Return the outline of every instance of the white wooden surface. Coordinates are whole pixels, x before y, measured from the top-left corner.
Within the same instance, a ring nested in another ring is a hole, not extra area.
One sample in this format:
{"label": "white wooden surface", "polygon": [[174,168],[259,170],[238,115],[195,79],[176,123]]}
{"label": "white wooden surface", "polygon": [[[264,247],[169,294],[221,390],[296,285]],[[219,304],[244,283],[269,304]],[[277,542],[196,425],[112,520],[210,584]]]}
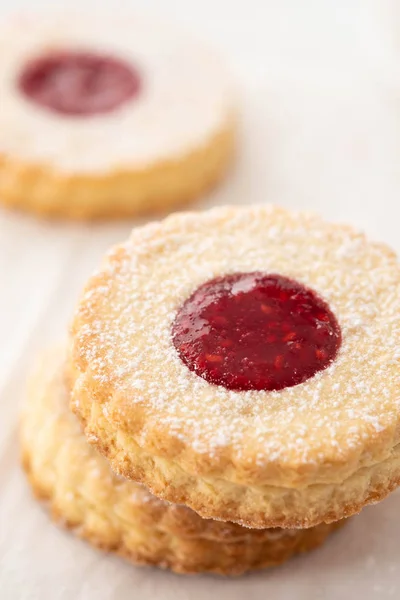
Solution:
{"label": "white wooden surface", "polygon": [[[400,216],[400,83],[398,63],[400,58],[400,9],[396,9],[396,0],[268,0],[225,0],[196,2],[191,0],[113,2],[114,9],[129,5],[167,15],[212,41],[226,56],[238,81],[243,111],[242,152],[235,172],[221,189],[197,206],[234,202],[278,202],[288,206],[315,209],[331,218],[357,223],[378,239],[386,240],[400,250],[398,231]],[[0,598],[6,600],[106,600],[117,599],[204,600],[211,595],[231,600],[304,599],[400,598],[400,522],[398,518],[399,494],[367,510],[314,555],[294,560],[281,569],[228,582],[210,577],[180,577],[151,570],[133,568],[114,558],[99,553],[51,525],[43,511],[33,502],[18,465],[17,418],[29,362],[42,347],[63,335],[78,292],[105,248],[125,237],[134,223],[89,226],[41,222],[23,215],[0,212],[0,386],[2,411],[0,421]],[[13,7],[36,8],[47,3],[18,0]],[[0,0],[2,14],[10,11],[11,2]],[[83,6],[108,6],[88,0]]]}

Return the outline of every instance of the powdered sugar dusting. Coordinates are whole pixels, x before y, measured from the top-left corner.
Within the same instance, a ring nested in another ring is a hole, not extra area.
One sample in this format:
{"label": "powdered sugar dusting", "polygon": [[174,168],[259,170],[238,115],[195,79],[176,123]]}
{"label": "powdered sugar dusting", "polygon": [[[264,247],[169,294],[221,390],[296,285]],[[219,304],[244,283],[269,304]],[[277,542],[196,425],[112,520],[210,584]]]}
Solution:
{"label": "powdered sugar dusting", "polygon": [[[397,424],[400,405],[399,349],[400,345],[400,268],[393,253],[384,245],[370,243],[363,235],[350,228],[326,223],[316,216],[267,207],[217,208],[202,214],[181,214],[134,231],[129,241],[111,252],[100,272],[91,282],[82,300],[75,324],[75,348],[100,386],[107,385],[126,400],[121,406],[112,400],[104,405],[104,410],[129,412],[133,419],[143,418],[145,423],[136,440],[145,447],[150,431],[154,428],[190,447],[199,455],[218,456],[228,448],[233,461],[291,466],[300,463],[315,468],[328,461],[346,461],[351,454],[363,465],[370,460],[368,448],[372,439],[385,435],[392,445],[398,442]],[[342,329],[343,341],[336,362],[303,384],[276,392],[235,392],[211,385],[187,369],[180,360],[171,341],[171,328],[178,306],[203,282],[222,274],[258,270],[290,277],[313,289],[328,302]]]}

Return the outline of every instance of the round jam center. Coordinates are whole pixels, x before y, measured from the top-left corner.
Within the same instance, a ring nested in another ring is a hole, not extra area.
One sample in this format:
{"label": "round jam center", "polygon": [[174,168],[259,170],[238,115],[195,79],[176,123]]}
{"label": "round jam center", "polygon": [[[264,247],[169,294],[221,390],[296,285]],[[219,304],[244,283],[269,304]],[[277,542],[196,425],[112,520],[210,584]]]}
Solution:
{"label": "round jam center", "polygon": [[41,106],[63,115],[92,115],[112,111],[138,94],[141,84],[139,75],[131,66],[115,58],[86,52],[60,52],[47,55],[33,60],[26,65],[19,78],[19,88],[28,99]]}
{"label": "round jam center", "polygon": [[335,358],[341,343],[341,332],[338,322],[326,302],[313,291],[298,282],[276,274],[252,273],[232,274],[216,278],[201,285],[188,299],[179,310],[173,325],[172,337],[174,345],[181,359],[189,369],[210,383],[223,386],[230,390],[278,390],[300,384],[328,366]]}

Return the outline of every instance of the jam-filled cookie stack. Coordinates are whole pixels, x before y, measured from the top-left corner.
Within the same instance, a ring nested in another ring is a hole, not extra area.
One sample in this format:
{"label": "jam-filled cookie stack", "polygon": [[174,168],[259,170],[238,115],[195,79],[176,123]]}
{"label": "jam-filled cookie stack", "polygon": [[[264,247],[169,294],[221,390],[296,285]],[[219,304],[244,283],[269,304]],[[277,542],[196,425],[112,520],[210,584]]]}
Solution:
{"label": "jam-filled cookie stack", "polygon": [[[229,574],[277,564],[296,552],[316,547],[345,518],[388,495],[400,482],[399,412],[400,266],[394,253],[385,245],[369,242],[364,235],[349,227],[330,224],[316,216],[269,206],[217,208],[203,213],[181,213],[134,230],[126,242],[112,249],[87,285],[73,319],[68,352],[45,363],[31,389],[22,427],[24,462],[35,491],[50,502],[53,512],[91,541],[140,562],[163,565],[182,572],[208,571]],[[69,402],[82,424],[84,433],[67,407]]]}
{"label": "jam-filled cookie stack", "polygon": [[139,15],[123,16],[115,15],[52,15],[46,18],[26,17],[7,21],[0,30],[0,95],[0,201],[7,205],[43,214],[77,219],[124,217],[144,212],[170,209],[198,196],[221,179],[231,162],[235,145],[236,115],[230,78],[218,59],[198,42],[171,27]]}

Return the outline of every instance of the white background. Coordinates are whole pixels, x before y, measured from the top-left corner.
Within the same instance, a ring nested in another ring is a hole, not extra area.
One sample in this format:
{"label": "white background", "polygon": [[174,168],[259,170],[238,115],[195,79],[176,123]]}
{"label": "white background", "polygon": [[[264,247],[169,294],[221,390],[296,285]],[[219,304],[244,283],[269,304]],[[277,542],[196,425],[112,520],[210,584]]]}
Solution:
{"label": "white background", "polygon": [[[113,11],[129,6],[145,8],[184,25],[215,45],[225,56],[238,83],[242,115],[241,152],[236,169],[225,185],[198,205],[202,207],[218,203],[271,202],[317,210],[333,219],[352,222],[366,229],[373,237],[389,242],[399,250],[400,185],[400,11],[392,0],[167,0],[79,2],[80,9],[112,6]],[[97,552],[51,525],[43,511],[33,502],[18,465],[17,417],[29,364],[41,347],[63,335],[80,288],[106,247],[126,236],[134,223],[91,225],[49,223],[2,211],[0,215],[0,490],[0,598],[6,600],[122,600],[133,598],[141,600],[203,600],[212,597],[249,600],[274,599],[341,599],[400,598],[400,496],[395,494],[377,507],[368,508],[315,554],[295,559],[280,569],[231,581],[208,577],[181,577],[153,570],[137,569]],[[46,2],[13,1],[13,8],[28,8],[32,12]],[[11,1],[0,0],[1,13],[9,13]],[[48,6],[67,7],[67,3],[47,2]]]}

